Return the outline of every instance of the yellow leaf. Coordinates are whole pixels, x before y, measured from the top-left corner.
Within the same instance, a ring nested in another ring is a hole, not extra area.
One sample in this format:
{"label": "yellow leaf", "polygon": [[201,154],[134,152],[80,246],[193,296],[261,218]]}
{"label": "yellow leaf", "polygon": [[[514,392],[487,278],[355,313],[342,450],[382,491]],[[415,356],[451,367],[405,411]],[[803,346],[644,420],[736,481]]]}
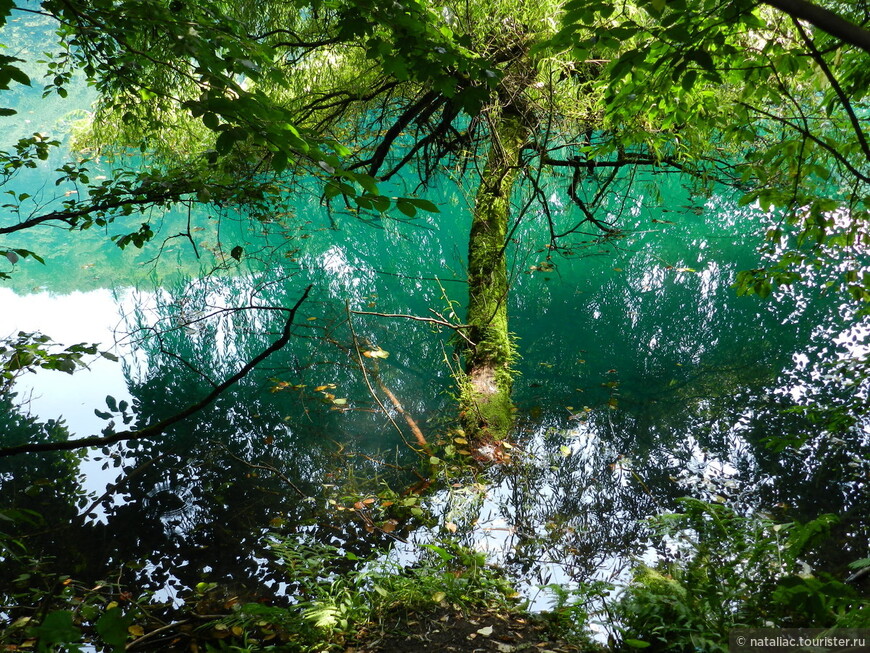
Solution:
{"label": "yellow leaf", "polygon": [[244,629],[240,626],[236,625],[232,627],[232,633],[236,636],[240,636],[244,633]]}
{"label": "yellow leaf", "polygon": [[329,385],[321,385],[314,388],[315,393],[316,392],[320,392],[324,390],[329,389]]}
{"label": "yellow leaf", "polygon": [[458,528],[456,524],[452,522],[445,522],[445,527],[448,531],[455,534]]}
{"label": "yellow leaf", "polygon": [[128,631],[132,636],[136,637],[140,637],[144,635],[144,628],[140,625],[134,624],[128,627]]}
{"label": "yellow leaf", "polygon": [[370,358],[376,358],[385,359],[389,356],[389,352],[386,351],[380,348],[377,349],[364,352],[363,351],[363,355]]}
{"label": "yellow leaf", "polygon": [[333,404],[338,405],[346,405],[347,403],[347,399],[345,398],[340,398],[336,399],[333,399]]}
{"label": "yellow leaf", "polygon": [[439,603],[445,599],[446,595],[446,593],[442,591],[437,591],[432,595],[432,599],[435,603]]}
{"label": "yellow leaf", "polygon": [[454,443],[463,445],[468,444],[468,443],[467,439],[461,437],[457,437],[453,439]]}
{"label": "yellow leaf", "polygon": [[309,317],[308,316],[307,321],[313,321],[317,319],[317,317]]}

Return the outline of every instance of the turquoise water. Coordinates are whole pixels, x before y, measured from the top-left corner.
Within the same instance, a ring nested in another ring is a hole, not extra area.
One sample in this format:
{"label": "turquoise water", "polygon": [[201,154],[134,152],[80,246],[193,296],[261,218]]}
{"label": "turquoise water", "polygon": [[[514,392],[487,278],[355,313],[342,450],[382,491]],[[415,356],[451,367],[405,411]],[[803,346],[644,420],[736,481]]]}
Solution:
{"label": "turquoise water", "polygon": [[[217,207],[149,216],[158,235],[141,250],[120,251],[108,239],[121,226],[75,234],[50,227],[3,241],[40,252],[47,264],[21,260],[0,289],[0,336],[37,328],[62,343],[100,342],[123,357],[119,364],[102,359],[74,376],[45,372],[20,380],[15,401],[5,403],[4,444],[47,436],[61,415],[73,436],[93,435],[107,425],[97,414],[124,400],[131,425],[154,424],[202,398],[278,337],[284,313],[311,286],[288,344],[208,408],[154,440],[76,456],[28,456],[0,461],[1,504],[35,509],[50,523],[27,541],[69,573],[95,579],[123,566],[124,582],[173,595],[203,580],[244,584],[251,592],[269,592],[286,580],[264,561],[267,533],[305,534],[359,552],[431,539],[453,530],[463,542],[489,551],[521,579],[531,596],[539,584],[619,577],[630,557],[649,555],[644,518],[675,508],[675,500],[685,494],[728,503],[743,512],[765,512],[787,521],[835,511],[843,520],[833,548],[813,563],[834,570],[865,554],[868,424],[860,423],[835,436],[791,409],[808,398],[836,403],[849,392],[825,365],[863,346],[867,331],[840,302],[809,285],[763,300],[736,296],[731,286],[737,271],[758,266],[760,236],[772,218],[720,191],[701,195],[673,175],[652,175],[630,188],[617,184],[604,209],[621,216],[622,237],[605,241],[596,234],[574,234],[565,252],[550,252],[545,216],[533,208],[522,217],[508,250],[511,275],[510,327],[517,341],[515,464],[481,470],[475,478],[437,480],[422,495],[423,515],[401,512],[392,531],[374,529],[358,511],[337,509],[390,489],[400,494],[418,481],[411,433],[379,384],[391,390],[431,443],[452,443],[455,434],[455,335],[430,323],[372,313],[462,320],[466,298],[465,265],[474,179],[441,178],[422,194],[441,209],[410,221],[391,216],[373,220],[321,205],[317,188],[296,187],[271,222],[259,223]],[[16,190],[64,196],[71,188],[53,187],[52,172],[67,153],[18,180]],[[549,207],[560,230],[579,220],[553,178]],[[805,443],[782,453],[766,445],[771,436]],[[364,375],[353,342],[363,350],[389,352],[388,358],[366,358]],[[41,117],[62,137],[61,109]],[[403,195],[415,180],[407,179],[384,192]],[[240,263],[228,254],[236,245],[245,248]],[[100,162],[106,173],[119,162]]]}

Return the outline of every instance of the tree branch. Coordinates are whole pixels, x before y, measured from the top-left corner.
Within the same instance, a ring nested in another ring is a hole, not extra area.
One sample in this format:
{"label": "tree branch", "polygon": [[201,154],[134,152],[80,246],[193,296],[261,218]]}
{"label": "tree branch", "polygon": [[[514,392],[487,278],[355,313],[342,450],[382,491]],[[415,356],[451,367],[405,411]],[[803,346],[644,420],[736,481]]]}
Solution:
{"label": "tree branch", "polygon": [[291,330],[297,310],[308,296],[312,286],[307,286],[301,297],[291,309],[284,309],[290,312],[280,337],[258,355],[245,364],[238,372],[217,386],[205,398],[170,417],[159,422],[134,431],[124,431],[100,437],[96,436],[60,442],[25,444],[0,449],[0,458],[20,454],[53,451],[66,451],[89,447],[105,446],[123,441],[144,439],[162,434],[170,427],[204,409],[216,400],[221,394],[248,374],[260,363],[272,354],[284,347],[290,339]]}
{"label": "tree branch", "polygon": [[843,41],[870,53],[870,31],[843,18],[839,15],[827,9],[814,4],[805,0],[761,0],[762,2],[778,9],[792,17],[804,20],[821,30]]}

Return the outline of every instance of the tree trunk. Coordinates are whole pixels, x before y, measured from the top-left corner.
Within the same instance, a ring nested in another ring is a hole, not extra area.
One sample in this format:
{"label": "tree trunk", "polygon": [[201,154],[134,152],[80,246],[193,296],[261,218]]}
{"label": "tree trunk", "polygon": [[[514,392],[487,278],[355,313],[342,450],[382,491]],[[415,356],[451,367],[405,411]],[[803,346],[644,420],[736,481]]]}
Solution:
{"label": "tree trunk", "polygon": [[505,439],[513,423],[515,409],[510,398],[513,378],[511,364],[515,356],[514,342],[508,330],[507,298],[508,284],[505,250],[510,210],[511,194],[518,171],[519,155],[529,131],[518,114],[506,108],[491,112],[492,144],[476,198],[469,241],[468,275],[469,297],[467,320],[470,340],[476,344],[467,347],[465,355],[465,377],[461,390],[461,415],[466,434],[475,442]]}

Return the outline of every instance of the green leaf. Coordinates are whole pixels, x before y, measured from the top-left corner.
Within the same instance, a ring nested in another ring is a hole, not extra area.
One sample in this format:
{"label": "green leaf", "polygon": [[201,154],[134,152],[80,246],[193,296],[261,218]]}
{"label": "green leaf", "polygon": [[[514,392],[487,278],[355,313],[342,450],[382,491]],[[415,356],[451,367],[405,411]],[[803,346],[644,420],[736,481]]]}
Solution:
{"label": "green leaf", "polygon": [[641,640],[633,639],[624,639],[624,643],[634,648],[645,648],[650,646],[650,643]]}
{"label": "green leaf", "polygon": [[400,212],[409,217],[413,217],[416,215],[417,211],[416,207],[408,200],[404,198],[399,198],[396,203],[396,206]]}
{"label": "green leaf", "polygon": [[95,628],[105,642],[111,646],[115,652],[123,651],[128,635],[127,629],[133,621],[132,616],[125,616],[119,607],[113,607],[106,611],[95,624]]}
{"label": "green leaf", "polygon": [[79,641],[81,634],[78,628],[73,624],[73,617],[72,612],[66,611],[56,611],[48,613],[40,626],[36,630],[41,649],[50,647],[52,645],[70,643]]}
{"label": "green leaf", "polygon": [[217,130],[220,124],[218,116],[213,113],[205,113],[202,117],[202,122],[208,129],[213,130]]}
{"label": "green leaf", "polygon": [[428,200],[424,199],[416,198],[407,198],[407,201],[414,205],[417,208],[428,212],[435,213],[440,213],[440,209],[432,202]]}

